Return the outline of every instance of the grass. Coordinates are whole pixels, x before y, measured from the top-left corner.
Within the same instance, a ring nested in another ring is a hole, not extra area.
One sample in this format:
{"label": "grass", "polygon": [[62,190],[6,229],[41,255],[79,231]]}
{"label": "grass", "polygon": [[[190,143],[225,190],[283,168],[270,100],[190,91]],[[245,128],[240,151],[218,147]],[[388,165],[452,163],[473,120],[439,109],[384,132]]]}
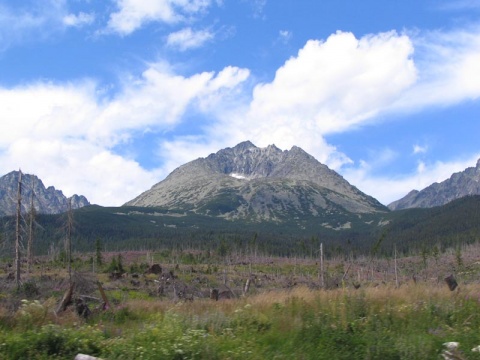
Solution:
{"label": "grass", "polygon": [[[0,359],[47,359],[55,355],[59,359],[72,359],[77,352],[84,352],[110,359],[370,359],[438,359],[444,342],[458,341],[466,359],[480,359],[479,355],[469,350],[480,344],[480,287],[476,285],[464,286],[459,292],[450,292],[446,287],[415,285],[398,288],[388,286],[367,288],[362,290],[342,289],[327,291],[298,287],[291,290],[271,291],[240,299],[215,302],[205,299],[191,303],[138,299],[128,300],[110,314],[102,313],[85,323],[72,314],[64,316],[69,320],[60,320],[51,315],[51,301],[45,303],[25,302],[10,320],[9,330],[0,333]],[[7,315],[0,312],[4,321]]]}

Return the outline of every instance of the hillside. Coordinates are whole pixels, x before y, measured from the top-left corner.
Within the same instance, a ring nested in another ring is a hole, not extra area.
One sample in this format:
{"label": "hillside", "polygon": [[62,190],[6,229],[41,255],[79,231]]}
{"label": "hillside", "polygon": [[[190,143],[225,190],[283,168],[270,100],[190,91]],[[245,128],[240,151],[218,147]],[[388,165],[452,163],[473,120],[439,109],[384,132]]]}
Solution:
{"label": "hillside", "polygon": [[[87,206],[74,211],[74,248],[80,251],[90,251],[94,248],[95,240],[100,239],[107,249],[116,250],[169,249],[217,249],[224,242],[231,250],[243,251],[254,246],[264,253],[288,256],[309,254],[316,250],[321,241],[325,246],[326,254],[344,256],[351,253],[362,254],[369,254],[378,243],[378,252],[391,256],[394,245],[399,252],[405,253],[435,246],[443,249],[477,241],[480,233],[480,196],[472,196],[460,199],[443,206],[425,209],[409,209],[387,213],[376,213],[362,216],[348,228],[337,229],[325,227],[313,217],[302,219],[302,226],[298,226],[299,219],[293,219],[289,222],[251,221],[240,219],[231,220],[188,212],[176,212],[166,208],[140,207],[113,207]],[[41,253],[46,253],[53,242],[61,244],[64,238],[65,214],[39,216],[37,220],[42,227],[36,230],[37,241],[36,246]],[[13,222],[7,217],[0,220],[5,225]]]}

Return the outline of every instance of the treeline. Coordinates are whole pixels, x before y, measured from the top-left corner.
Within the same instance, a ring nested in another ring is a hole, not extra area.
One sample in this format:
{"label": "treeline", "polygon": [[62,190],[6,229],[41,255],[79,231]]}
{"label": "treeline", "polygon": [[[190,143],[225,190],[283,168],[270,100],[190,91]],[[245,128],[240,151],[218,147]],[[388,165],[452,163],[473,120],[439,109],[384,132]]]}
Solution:
{"label": "treeline", "polygon": [[403,210],[391,213],[392,219],[391,223],[385,228],[385,241],[383,248],[390,248],[395,244],[398,250],[406,254],[413,252],[414,253],[435,247],[439,248],[442,252],[448,248],[453,248],[467,244],[471,244],[480,240],[480,196],[468,196],[451,202],[443,206],[426,209],[411,209]]}
{"label": "treeline", "polygon": [[[257,253],[264,255],[311,257],[318,257],[318,249],[322,242],[327,257],[341,256],[354,257],[359,255],[392,256],[394,247],[400,255],[414,254],[429,248],[437,247],[439,251],[475,242],[480,239],[480,196],[470,196],[450,203],[444,206],[428,209],[413,209],[370,215],[353,224],[352,229],[335,230],[324,227],[318,219],[306,219],[301,227],[295,220],[285,223],[231,220],[188,213],[175,213],[167,209],[126,207],[110,208],[91,206],[74,211],[73,250],[83,252],[93,252],[99,239],[107,251],[173,249],[181,250],[194,249],[211,252]],[[65,237],[66,214],[56,215],[38,215],[34,246],[36,254],[47,254],[53,251],[61,251]],[[4,255],[12,251],[12,241],[14,234],[14,222],[12,218],[5,217],[0,220],[2,230],[0,241]]]}

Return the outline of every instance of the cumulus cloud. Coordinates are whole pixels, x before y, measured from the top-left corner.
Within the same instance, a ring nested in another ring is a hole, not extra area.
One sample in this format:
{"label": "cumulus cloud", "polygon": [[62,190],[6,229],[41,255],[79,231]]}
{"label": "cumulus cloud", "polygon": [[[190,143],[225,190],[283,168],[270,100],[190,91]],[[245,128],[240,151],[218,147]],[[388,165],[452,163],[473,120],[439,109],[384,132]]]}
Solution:
{"label": "cumulus cloud", "polygon": [[152,64],[139,76],[130,78],[112,99],[98,99],[97,83],[89,81],[66,84],[37,83],[22,87],[0,88],[0,103],[5,104],[0,110],[0,147],[0,172],[5,173],[20,168],[29,173],[35,173],[46,182],[64,190],[68,196],[74,192],[86,195],[90,201],[104,205],[121,205],[155,183],[162,170],[145,170],[135,160],[116,154],[114,149],[148,127],[153,131],[161,131],[180,122],[187,107],[198,107],[202,97],[219,97],[246,79],[247,74],[239,69],[228,68],[219,73],[207,72],[185,77],[170,73],[165,66]]}
{"label": "cumulus cloud", "polygon": [[[182,148],[186,154],[206,155],[212,148],[217,149],[248,139],[258,146],[266,146],[273,143],[283,149],[298,145],[332,168],[343,173],[362,190],[379,198],[386,203],[395,200],[414,188],[422,188],[439,179],[447,177],[453,169],[459,171],[467,162],[440,163],[417,168],[417,173],[394,180],[378,178],[374,170],[395,162],[400,155],[388,149],[375,162],[354,164],[350,158],[324,139],[329,134],[352,130],[357,127],[375,123],[381,114],[406,110],[412,111],[431,106],[444,106],[445,96],[449,97],[452,103],[475,97],[477,84],[475,73],[477,62],[470,60],[476,58],[476,33],[465,31],[437,34],[436,40],[430,37],[413,37],[393,32],[370,35],[358,39],[351,33],[337,32],[324,41],[311,40],[293,57],[277,70],[272,82],[256,84],[253,88],[251,98],[231,109],[223,107],[217,121],[206,126],[205,133],[194,140],[182,137],[164,143],[164,153],[173,148]],[[416,146],[413,151],[418,154],[427,151],[426,147]],[[436,89],[439,82],[442,86],[441,91]],[[463,40],[459,43],[454,42],[455,38]],[[443,44],[440,49],[433,44]]]}
{"label": "cumulus cloud", "polygon": [[189,27],[170,34],[169,34],[167,38],[167,45],[171,47],[179,49],[181,51],[185,51],[190,49],[197,48],[203,46],[206,42],[210,41],[214,38],[214,34],[208,30],[194,31]]}
{"label": "cumulus cloud", "polygon": [[[300,145],[319,159],[337,168],[352,161],[325,141],[324,136],[332,133],[339,132],[372,120],[374,116],[389,106],[392,101],[415,82],[417,74],[412,58],[413,47],[408,37],[391,32],[368,36],[357,40],[352,33],[337,32],[324,41],[308,41],[295,57],[288,60],[282,67],[278,69],[272,82],[258,84],[254,87],[251,101],[245,108],[244,113],[227,113],[223,121],[224,137],[241,140],[249,139],[263,146],[273,143],[282,148],[289,148],[294,145]],[[217,126],[216,131],[222,131],[222,127]]]}
{"label": "cumulus cloud", "polygon": [[[279,68],[271,82],[255,83],[248,70],[229,65],[219,72],[203,72],[187,76],[178,75],[165,63],[150,63],[143,72],[126,77],[112,97],[106,99],[99,96],[99,86],[94,80],[60,84],[41,82],[10,88],[0,88],[0,118],[5,120],[0,121],[0,171],[4,173],[22,167],[24,171],[36,173],[46,182],[62,189],[87,195],[91,201],[105,205],[119,205],[131,199],[158,181],[176,166],[247,139],[259,146],[274,144],[283,149],[298,145],[332,168],[341,171],[350,182],[385,203],[398,199],[414,188],[422,188],[470,165],[471,159],[449,163],[423,163],[410,175],[394,179],[378,178],[372,174],[375,167],[395,160],[396,152],[386,150],[380,159],[384,163],[363,162],[355,165],[348,156],[326,141],[326,136],[377,122],[380,114],[408,109],[412,111],[429,106],[443,106],[467,99],[477,99],[480,92],[476,74],[480,73],[479,36],[477,30],[466,29],[448,33],[426,34],[414,37],[394,32],[375,34],[357,38],[352,33],[338,32],[323,40],[311,40]],[[178,21],[182,15],[201,11],[210,5],[210,1],[140,1],[118,0],[118,16],[110,18],[112,29],[127,35],[148,21]],[[157,145],[158,169],[144,170],[135,159],[118,155],[114,148],[130,141],[147,128],[159,134],[171,131],[169,138],[160,137]],[[202,122],[198,126],[200,133],[178,136],[174,132],[187,118]],[[420,145],[413,151],[422,152]]]}
{"label": "cumulus cloud", "polygon": [[141,27],[146,23],[153,22],[160,22],[170,24],[176,23],[186,19],[188,17],[206,10],[211,4],[212,0],[119,0],[115,0],[118,10],[111,14],[107,25],[109,29],[122,35],[126,35],[130,34]]}

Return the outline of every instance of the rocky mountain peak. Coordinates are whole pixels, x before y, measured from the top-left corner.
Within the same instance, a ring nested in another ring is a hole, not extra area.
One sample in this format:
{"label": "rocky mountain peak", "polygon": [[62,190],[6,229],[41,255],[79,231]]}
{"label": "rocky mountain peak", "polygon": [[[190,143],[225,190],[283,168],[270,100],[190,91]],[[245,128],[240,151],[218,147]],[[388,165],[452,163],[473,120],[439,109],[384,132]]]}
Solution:
{"label": "rocky mountain peak", "polygon": [[443,205],[465,196],[474,195],[480,195],[480,159],[476,162],[476,167],[469,167],[463,171],[452,174],[450,178],[440,183],[434,183],[420,191],[414,190],[410,192],[404,197],[388,205],[391,210],[399,210],[409,208],[426,208]]}
{"label": "rocky mountain peak", "polygon": [[[61,190],[57,190],[54,186],[45,187],[41,179],[34,175],[22,173],[22,211],[27,212],[30,207],[32,195],[33,193],[33,202],[37,213],[52,214],[61,213],[68,210],[70,199],[71,199],[73,210],[90,204],[84,196],[75,194],[71,198],[66,197]],[[16,202],[18,189],[19,171],[13,171],[1,177],[0,178],[0,216],[11,215],[16,212]]]}
{"label": "rocky mountain peak", "polygon": [[295,146],[290,150],[283,151],[273,144],[260,149],[248,140],[230,148],[225,148],[204,158],[197,159],[181,166],[152,188],[125,204],[131,206],[164,207],[190,210],[198,213],[213,214],[230,218],[253,216],[259,218],[268,219],[285,217],[287,213],[295,213],[301,216],[307,214],[321,214],[329,206],[353,213],[369,213],[387,210],[378,201],[364,194],[350,184],[338,174],[319,162],[300,148]]}

